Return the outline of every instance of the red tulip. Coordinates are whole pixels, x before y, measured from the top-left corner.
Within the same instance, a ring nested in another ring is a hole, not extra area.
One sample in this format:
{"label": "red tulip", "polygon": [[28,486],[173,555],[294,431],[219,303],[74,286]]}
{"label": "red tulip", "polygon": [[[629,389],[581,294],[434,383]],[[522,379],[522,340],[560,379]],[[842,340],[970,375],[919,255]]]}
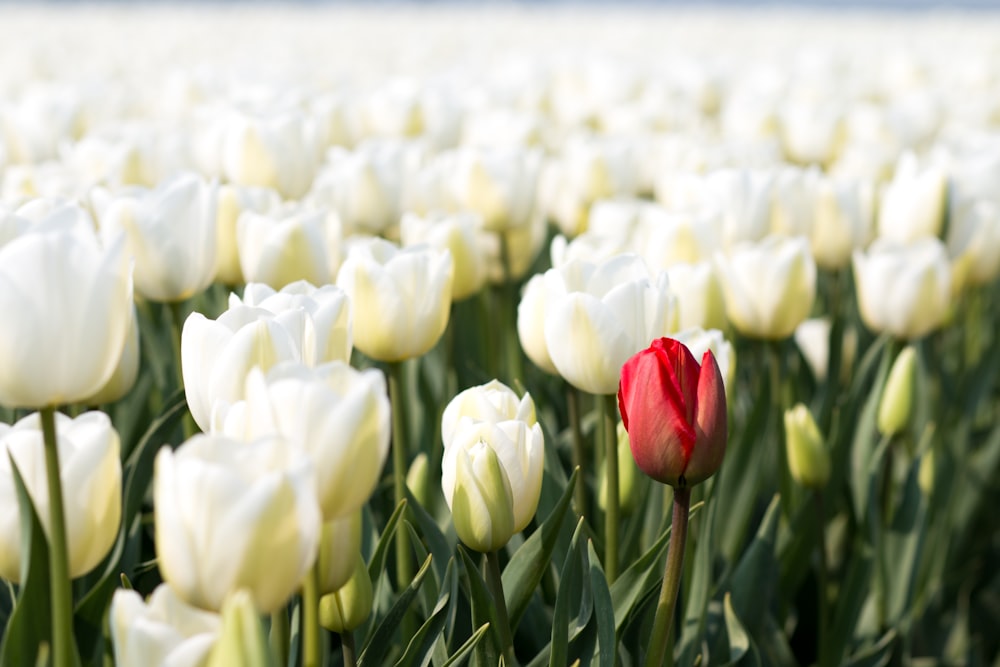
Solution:
{"label": "red tulip", "polygon": [[618,393],[619,406],[625,428],[629,435],[631,451],[637,465],[644,473],[660,482],[681,488],[692,486],[710,477],[719,467],[724,456],[727,437],[727,416],[725,388],[719,368],[711,351],[706,351],[700,366],[685,344],[669,338],[660,338],[628,360],[622,368]]}

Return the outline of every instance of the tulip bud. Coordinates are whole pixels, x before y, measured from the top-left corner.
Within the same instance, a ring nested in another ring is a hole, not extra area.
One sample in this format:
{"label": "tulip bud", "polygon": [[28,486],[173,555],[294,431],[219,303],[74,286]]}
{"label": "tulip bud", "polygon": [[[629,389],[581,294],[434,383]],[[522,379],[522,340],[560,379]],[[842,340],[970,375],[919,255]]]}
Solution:
{"label": "tulip bud", "polygon": [[514,532],[514,498],[509,479],[496,453],[485,442],[480,442],[467,449],[457,447],[455,459],[455,478],[451,507],[457,536],[469,547],[484,553],[494,551],[505,545]]}
{"label": "tulip bud", "polygon": [[320,623],[325,629],[338,633],[352,631],[362,625],[370,614],[373,600],[373,592],[370,578],[363,557],[359,553],[355,554],[354,567],[351,577],[347,583],[335,592],[324,596],[320,600],[319,611]]}
{"label": "tulip bud", "polygon": [[353,553],[361,551],[362,519],[360,510],[346,516],[324,523],[322,530],[316,568],[319,575],[319,593],[323,595],[334,592],[346,584],[351,576],[354,566]]}
{"label": "tulip bud", "polygon": [[210,655],[206,667],[226,667],[232,665],[241,665],[245,667],[267,667],[271,664],[268,645],[258,613],[254,607],[251,595],[246,590],[239,590],[229,596],[222,609],[222,629],[221,634]]}
{"label": "tulip bud", "polygon": [[822,435],[811,413],[805,405],[800,403],[784,413],[784,420],[786,440],[786,448],[789,469],[796,482],[806,487],[817,488],[823,487],[829,479],[831,463],[829,454],[825,446]]}
{"label": "tulip bud", "polygon": [[[637,468],[631,454],[628,435],[623,424],[619,423],[617,427],[617,449],[619,480],[619,508],[623,516],[628,516],[633,512],[639,500],[638,488],[638,481],[636,477]],[[598,500],[598,505],[602,510],[606,510],[608,497],[606,462],[600,469],[600,486]]]}
{"label": "tulip bud", "polygon": [[427,508],[430,496],[429,481],[429,462],[426,453],[422,452],[416,456],[411,464],[406,476],[406,485],[410,492],[421,506]]}
{"label": "tulip bud", "polygon": [[899,355],[893,365],[887,380],[880,400],[877,418],[877,425],[880,432],[887,437],[900,433],[908,426],[912,412],[914,387],[916,379],[916,352],[912,346],[907,346]]}
{"label": "tulip bud", "polygon": [[705,352],[700,366],[687,347],[678,341],[668,338],[660,338],[628,360],[622,368],[618,397],[623,423],[629,435],[631,450],[636,463],[643,472],[659,482],[682,488],[696,484],[710,477],[720,466],[725,452],[727,433],[726,395],[723,380],[714,356],[709,350]]}

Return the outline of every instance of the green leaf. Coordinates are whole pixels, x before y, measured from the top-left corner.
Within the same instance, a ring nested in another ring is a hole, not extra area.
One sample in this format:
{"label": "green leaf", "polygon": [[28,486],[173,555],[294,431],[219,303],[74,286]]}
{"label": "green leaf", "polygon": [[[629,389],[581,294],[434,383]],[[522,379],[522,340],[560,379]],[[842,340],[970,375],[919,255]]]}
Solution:
{"label": "green leaf", "polygon": [[21,549],[20,588],[0,646],[0,665],[34,665],[41,645],[51,643],[50,583],[48,569],[48,549],[42,526],[15,462],[8,452],[16,490],[19,516]]}
{"label": "green leaf", "polygon": [[889,588],[888,612],[890,621],[897,621],[911,610],[916,572],[923,548],[926,527],[924,498],[917,481],[921,461],[917,459],[912,466],[904,488],[902,501],[884,537],[884,548],[880,556],[885,562]]}
{"label": "green leaf", "polygon": [[551,626],[551,638],[549,658],[549,667],[562,667],[568,663],[568,646],[570,637],[569,618],[570,605],[578,600],[582,592],[581,564],[577,549],[582,531],[583,517],[578,522],[573,537],[570,550],[565,559],[562,569]]}
{"label": "green leaf", "polygon": [[[440,590],[433,578],[427,585],[421,587],[419,597],[422,609],[424,615],[429,617],[436,608]],[[403,525],[408,532],[410,539],[410,546],[416,558],[416,562],[423,562],[429,555],[412,524],[404,518]]]}
{"label": "green leaf", "polygon": [[599,667],[614,667],[616,660],[617,646],[615,616],[612,600],[605,575],[602,569],[592,541],[588,541],[587,555],[589,562],[589,575],[594,603],[595,618],[597,625],[599,652]]}
{"label": "green leaf", "polygon": [[446,626],[449,608],[453,606],[450,588],[450,582],[457,581],[455,561],[453,557],[448,563],[443,582],[442,591],[432,612],[427,620],[412,638],[403,655],[396,663],[396,667],[412,667],[416,666],[425,667],[430,663],[434,645]]}
{"label": "green leaf", "polygon": [[447,566],[451,559],[454,552],[453,546],[449,544],[436,522],[413,496],[408,488],[404,486],[408,507],[416,520],[416,524],[430,552],[434,557],[434,564],[435,576],[439,584],[443,579]]}
{"label": "green leaf", "polygon": [[374,588],[377,583],[384,569],[389,547],[396,533],[396,526],[408,502],[403,498],[399,503],[386,523],[385,527],[379,538],[374,552],[368,566],[368,571]]}
{"label": "green leaf", "polygon": [[828,639],[827,646],[838,653],[831,662],[837,665],[843,658],[866,600],[871,592],[873,562],[871,549],[859,539],[849,553],[852,554],[845,569],[845,574],[841,579],[830,633]]}
{"label": "green leaf", "polygon": [[892,656],[892,650],[896,637],[896,631],[891,629],[875,644],[850,657],[843,667],[885,667],[889,662]]}
{"label": "green leaf", "polygon": [[756,654],[756,650],[751,651],[752,642],[732,606],[731,594],[727,592],[723,601],[724,617],[729,646],[729,662],[726,663],[726,667],[738,665],[745,657],[749,659],[748,664],[759,664],[759,658]]}
{"label": "green leaf", "polygon": [[388,651],[392,646],[392,638],[398,630],[402,619],[414,600],[431,565],[432,555],[425,560],[409,585],[401,593],[382,621],[375,630],[360,656],[359,665],[385,665],[384,659]]}
{"label": "green leaf", "polygon": [[780,514],[780,497],[775,495],[767,509],[759,527],[755,538],[746,551],[731,576],[730,581],[733,608],[740,619],[762,619],[761,610],[767,609],[770,603],[771,596],[777,585],[777,562],[775,556],[775,543]]}
{"label": "green leaf", "polygon": [[572,499],[574,485],[578,483],[578,471],[574,471],[556,507],[541,525],[516,552],[506,566],[502,574],[502,580],[512,633],[515,629],[550,564],[554,548]]}
{"label": "green leaf", "polygon": [[[616,630],[620,631],[635,606],[661,583],[663,575],[665,554],[671,531],[669,526],[660,538],[638,559],[618,577],[611,587],[611,592],[616,622]],[[701,502],[692,506],[689,512],[689,521],[694,518],[705,503]]]}
{"label": "green leaf", "polygon": [[882,359],[875,382],[872,384],[863,408],[855,426],[854,437],[851,448],[851,473],[850,486],[854,503],[855,517],[859,524],[866,524],[868,520],[869,502],[872,493],[871,482],[873,472],[877,472],[878,464],[888,442],[888,438],[877,439],[877,428],[876,424],[879,405],[892,361],[888,346]]}
{"label": "green leaf", "polygon": [[487,623],[478,628],[472,635],[449,659],[442,667],[457,667],[465,662],[467,658],[473,650],[481,641],[491,626]]}
{"label": "green leaf", "polygon": [[[495,604],[477,565],[473,561],[464,547],[459,546],[458,550],[461,555],[464,567],[464,574],[463,581],[466,587],[471,609],[472,623],[474,627],[485,623],[495,628],[499,628]],[[484,661],[491,666],[497,664],[501,651],[501,642],[498,636],[498,632],[491,632],[492,641],[487,641],[477,646],[477,653],[480,662]]]}

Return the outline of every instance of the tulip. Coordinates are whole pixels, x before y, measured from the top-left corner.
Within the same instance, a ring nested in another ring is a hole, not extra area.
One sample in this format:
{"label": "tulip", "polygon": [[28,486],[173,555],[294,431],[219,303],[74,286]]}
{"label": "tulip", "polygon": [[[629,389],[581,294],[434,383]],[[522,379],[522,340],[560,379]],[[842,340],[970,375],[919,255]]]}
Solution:
{"label": "tulip", "polygon": [[875,190],[871,183],[844,181],[821,178],[816,186],[816,208],[813,222],[809,228],[810,246],[816,262],[820,267],[831,270],[841,269],[849,264],[852,252],[867,245],[873,233],[874,205]]}
{"label": "tulip", "polygon": [[266,375],[258,368],[250,370],[246,382],[246,399],[229,406],[220,401],[215,406],[213,421],[221,433],[240,440],[248,441],[267,436],[282,436],[287,445],[308,455],[315,473],[317,497],[325,522],[349,515],[360,509],[375,489],[388,453],[391,433],[390,408],[383,374],[375,369],[358,371],[342,362],[331,362],[311,369],[295,362],[274,366]]}
{"label": "tulip", "polygon": [[156,550],[161,577],[183,601],[203,609],[219,611],[229,595],[246,588],[258,610],[268,614],[286,604],[316,560],[320,540],[321,514],[317,504],[311,460],[279,438],[266,438],[247,443],[218,436],[197,435],[174,451],[164,446],[157,455],[154,468],[153,493]]}
{"label": "tulip", "polygon": [[449,250],[454,261],[454,278],[452,288],[452,301],[459,301],[478,293],[485,283],[487,275],[482,244],[482,223],[480,218],[473,214],[436,215],[423,218],[412,213],[406,213],[400,223],[401,240],[404,247],[425,244],[440,250]]}
{"label": "tulip", "polygon": [[[795,342],[814,377],[819,383],[825,381],[829,373],[829,346],[832,323],[829,318],[824,317],[805,320],[796,329],[794,335]],[[845,330],[841,348],[841,364],[840,369],[834,369],[842,376],[851,369],[857,350],[857,333],[853,328]]]}
{"label": "tulip", "polygon": [[711,259],[714,251],[720,247],[712,220],[707,214],[679,213],[670,211],[658,206],[648,206],[642,211],[638,228],[634,236],[634,246],[653,269],[668,271],[681,264],[698,264]]}
{"label": "tulip", "polygon": [[546,271],[545,280],[548,291],[544,329],[546,345],[553,362],[562,377],[579,389],[595,394],[614,394],[618,386],[619,370],[624,362],[650,340],[674,330],[674,296],[670,290],[667,276],[664,272],[654,279],[639,256],[622,255],[598,265],[574,261],[563,267]]}
{"label": "tulip", "polygon": [[127,258],[121,237],[102,250],[89,220],[80,209],[59,207],[0,248],[0,312],[6,313],[0,328],[0,405],[35,408],[82,401],[98,392],[109,381],[122,357],[132,311],[132,289]]}
{"label": "tulip", "polygon": [[99,391],[81,402],[85,405],[93,406],[115,402],[122,398],[132,390],[138,376],[140,357],[140,343],[138,319],[133,305],[132,317],[130,321],[127,338],[119,361],[111,377]]}
{"label": "tulip", "polygon": [[816,268],[806,240],[802,237],[788,238],[773,236],[759,243],[738,245],[727,258],[719,252],[716,256],[716,267],[725,299],[727,317],[740,333],[751,337],[778,340],[788,337],[810,313],[816,292]]}
{"label": "tulip", "polygon": [[308,330],[305,321],[309,317],[304,310],[296,309],[276,315],[261,308],[254,308],[240,304],[229,309],[213,321],[198,313],[192,313],[185,321],[181,336],[181,358],[183,381],[188,406],[195,423],[204,431],[210,431],[213,406],[218,400],[233,403],[244,398],[246,377],[253,367],[258,366],[265,371],[280,361],[303,360],[303,334]]}
{"label": "tulip", "polygon": [[[258,308],[269,312],[283,321],[301,342],[299,346],[304,364],[312,366],[331,361],[349,362],[352,349],[350,302],[345,293],[335,285],[325,285],[318,288],[305,281],[296,281],[277,291],[266,284],[250,283],[245,286],[242,299],[235,294],[230,294],[229,309],[238,309],[242,306]],[[292,316],[302,312],[307,316],[302,319]]]}
{"label": "tulip", "polygon": [[425,452],[420,452],[412,461],[406,475],[405,482],[406,487],[409,492],[420,505],[425,508],[429,508],[431,500],[430,492],[430,472],[428,456]]}
{"label": "tulip", "polygon": [[784,413],[785,441],[789,469],[793,479],[805,487],[818,488],[824,487],[829,478],[831,465],[830,456],[818,427],[811,413],[805,405],[800,403]]}
{"label": "tulip", "polygon": [[770,225],[773,178],[771,174],[741,170],[727,170],[711,172],[705,179],[706,193],[709,202],[714,202],[720,214],[717,224],[724,248],[732,248],[744,242],[756,242],[762,240],[768,233]]}
{"label": "tulip", "polygon": [[241,589],[236,591],[227,598],[222,609],[222,628],[218,639],[211,651],[206,667],[227,667],[231,665],[239,665],[243,667],[271,667],[273,660],[260,619],[251,594],[246,590]]}
{"label": "tulip", "polygon": [[114,646],[115,664],[121,667],[137,667],[141,665],[152,667],[196,667],[205,663],[221,632],[222,620],[218,615],[189,605],[177,597],[168,585],[160,584],[146,602],[135,590],[116,589],[110,608],[110,627]]}
{"label": "tulip", "polygon": [[456,446],[445,468],[451,476],[451,487],[445,486],[445,496],[452,514],[456,532],[460,540],[473,550],[485,553],[495,551],[505,545],[514,534],[514,507],[515,497],[509,480],[496,452],[484,442],[478,441],[468,449]]}
{"label": "tulip", "polygon": [[304,280],[320,286],[331,282],[331,274],[339,260],[339,231],[327,233],[327,214],[322,211],[285,211],[267,215],[245,210],[237,221],[237,241],[241,271],[247,281],[264,283],[278,289],[296,281]]}
{"label": "tulip", "polygon": [[453,262],[449,251],[439,251],[423,246],[400,249],[388,241],[372,237],[351,246],[348,256],[337,275],[337,283],[349,296],[352,302],[365,305],[354,313],[353,334],[355,346],[366,355],[380,361],[396,362],[421,356],[435,345],[445,330],[450,312]]}
{"label": "tulip", "polygon": [[903,244],[910,243],[925,237],[939,237],[943,226],[948,186],[947,177],[941,168],[932,166],[921,170],[913,153],[907,153],[901,157],[892,182],[883,190],[878,219],[878,233],[880,237]]}
{"label": "tulip", "polygon": [[144,298],[159,302],[179,302],[201,292],[213,281],[216,273],[216,187],[193,174],[184,174],[166,181],[153,190],[138,188],[128,190],[121,196],[111,199],[99,214],[102,237],[109,240],[123,232],[126,237],[126,252],[135,258],[135,288]]}
{"label": "tulip", "polygon": [[[57,447],[61,468],[60,478],[64,497],[71,500],[64,505],[69,572],[71,578],[81,577],[102,562],[118,537],[122,504],[122,474],[119,437],[106,413],[88,412],[74,419],[60,413],[56,414]],[[15,583],[20,581],[21,566],[20,518],[11,462],[17,466],[47,538],[51,539],[51,516],[42,428],[38,413],[32,413],[9,428],[0,424],[0,496],[5,499],[0,525],[0,576]]]}
{"label": "tulip", "polygon": [[624,239],[614,235],[603,235],[596,232],[587,231],[569,241],[565,236],[558,235],[553,238],[550,247],[550,257],[552,266],[558,268],[576,259],[594,263],[600,263],[608,260],[615,256],[629,251],[630,244]]}
{"label": "tulip", "polygon": [[907,345],[894,361],[881,396],[877,416],[877,425],[880,432],[887,436],[895,435],[905,430],[909,423],[913,408],[917,369],[916,349]]}
{"label": "tulip", "polygon": [[548,373],[555,375],[559,374],[549,353],[545,338],[545,321],[548,310],[546,280],[542,274],[533,275],[525,286],[518,306],[516,327],[521,346],[526,356],[538,367]]}
{"label": "tulip", "polygon": [[318,588],[320,596],[335,592],[347,584],[352,575],[355,565],[354,555],[360,553],[362,533],[362,512],[358,510],[343,517],[329,521],[323,524],[316,567],[319,579]]}
{"label": "tulip", "polygon": [[293,113],[255,116],[235,113],[222,127],[222,169],[228,181],[238,185],[273,188],[287,198],[299,198],[307,192],[315,174],[317,159],[313,137],[316,131],[311,122],[301,114]]}
{"label": "tulip", "polygon": [[448,176],[445,181],[448,185],[448,198],[453,209],[474,211],[481,216],[487,230],[497,232],[527,226],[534,215],[537,185],[541,164],[541,155],[536,150],[510,149],[466,149],[441,155],[442,169]]}
{"label": "tulip", "polygon": [[949,253],[953,258],[967,262],[966,281],[971,285],[987,285],[1000,274],[1000,202],[980,199],[973,201],[953,204],[952,213],[949,219],[947,242]]}
{"label": "tulip", "polygon": [[881,240],[875,242],[865,254],[857,251],[853,254],[854,271],[860,314],[866,326],[875,333],[886,332],[900,339],[917,339],[938,328],[944,323],[952,297],[952,277],[945,247],[939,239],[925,238],[905,247]]}
{"label": "tulip", "polygon": [[660,338],[645,349],[631,357],[622,367],[618,400],[623,422],[628,433],[633,456],[637,465],[645,474],[662,483],[681,488],[692,486],[710,477],[720,466],[725,452],[727,433],[726,397],[722,376],[713,354],[709,351],[704,352],[700,366],[687,347],[674,339]]}
{"label": "tulip", "polygon": [[682,329],[696,328],[711,329],[722,329],[726,326],[725,304],[722,291],[714,268],[711,262],[701,262],[697,264],[677,264],[667,271],[672,291],[677,295],[678,307],[678,317],[677,328]]}
{"label": "tulip", "polygon": [[361,626],[371,613],[373,599],[373,593],[371,581],[366,565],[360,553],[355,553],[352,573],[348,582],[336,591],[321,597],[319,613],[322,626],[331,631],[343,634]]}
{"label": "tulip", "polygon": [[529,393],[520,398],[507,386],[495,379],[483,385],[472,387],[461,392],[452,399],[444,409],[442,417],[442,439],[446,444],[452,441],[462,419],[469,418],[475,421],[483,421],[496,424],[502,421],[515,420],[521,421],[531,428],[537,423],[534,403]]}
{"label": "tulip", "polygon": [[217,279],[227,285],[237,285],[246,282],[241,269],[237,237],[238,233],[238,219],[245,210],[265,215],[274,212],[281,204],[281,196],[271,189],[243,187],[231,184],[224,184],[219,187],[218,194],[216,225],[217,259]]}
{"label": "tulip", "polygon": [[772,234],[790,236],[808,235],[814,221],[818,183],[821,177],[820,173],[816,168],[804,169],[785,167],[776,171],[773,183],[770,228]]}
{"label": "tulip", "polygon": [[[526,528],[537,510],[544,467],[544,441],[540,425],[517,420],[508,420],[499,422],[477,421],[465,416],[459,423],[452,438],[444,443],[445,451],[442,467],[442,487],[446,501],[454,513],[458,486],[463,483],[468,495],[460,509],[464,523],[459,535],[467,545],[480,551],[491,551],[506,543],[510,536]],[[488,543],[495,545],[488,549],[478,548]],[[481,447],[489,449],[493,454],[488,455]],[[504,489],[511,490],[509,500]],[[460,521],[456,517],[456,530]],[[496,466],[491,457],[496,456]],[[508,511],[512,518],[507,521]]]}

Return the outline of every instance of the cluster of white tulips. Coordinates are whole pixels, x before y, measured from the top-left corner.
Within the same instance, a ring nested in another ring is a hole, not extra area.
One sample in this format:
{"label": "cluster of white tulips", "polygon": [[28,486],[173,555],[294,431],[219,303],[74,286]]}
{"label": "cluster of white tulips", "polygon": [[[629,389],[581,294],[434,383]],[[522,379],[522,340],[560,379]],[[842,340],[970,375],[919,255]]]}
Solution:
{"label": "cluster of white tulips", "polygon": [[[113,572],[143,528],[123,511],[124,430],[111,420],[142,386],[154,415],[182,392],[187,407],[174,442],[160,432],[151,481],[135,498],[150,511],[157,587],[118,590],[108,599],[114,655],[120,665],[264,664],[245,618],[269,617],[271,650],[288,661],[288,607],[300,599],[303,661],[318,666],[321,626],[342,634],[347,663],[356,630],[378,604],[379,572],[369,572],[374,517],[397,512],[394,591],[418,581],[420,517],[408,503],[448,508],[457,540],[490,559],[533,524],[547,468],[560,460],[536,410],[536,381],[570,391],[572,465],[581,471],[573,508],[589,518],[586,484],[599,489],[608,582],[630,564],[619,556],[619,511],[637,502],[627,448],[619,448],[615,396],[624,362],[664,335],[682,341],[698,360],[711,350],[730,395],[737,381],[737,340],[794,341],[817,384],[850,368],[860,336],[916,341],[955,320],[959,303],[994,286],[1000,273],[1000,53],[996,17],[906,17],[886,30],[859,17],[648,11],[303,8],[0,10],[5,32],[33,37],[0,43],[0,419],[0,497],[0,576],[16,585],[28,579],[27,521],[37,516],[48,545],[54,661],[60,667],[73,661],[73,580]],[[598,396],[596,437],[605,447],[595,468],[582,441],[579,392]],[[827,482],[829,461],[798,452],[792,476]],[[510,660],[514,654],[504,608],[498,649]],[[422,368],[443,363],[441,386],[427,388]],[[504,604],[498,566],[488,582]],[[864,328],[843,323],[854,303]],[[474,355],[456,341],[483,338]]]}

